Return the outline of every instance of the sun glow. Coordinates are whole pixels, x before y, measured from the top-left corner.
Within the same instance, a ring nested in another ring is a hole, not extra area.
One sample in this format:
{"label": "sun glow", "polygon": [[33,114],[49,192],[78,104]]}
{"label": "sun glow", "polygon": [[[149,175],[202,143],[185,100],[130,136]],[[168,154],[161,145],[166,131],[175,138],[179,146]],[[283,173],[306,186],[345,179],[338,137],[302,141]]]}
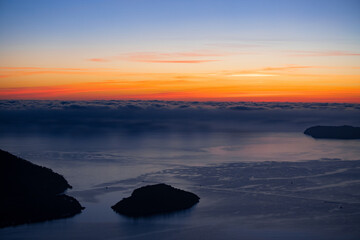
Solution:
{"label": "sun glow", "polygon": [[236,101],[303,101],[360,102],[360,75],[340,75],[305,73],[303,69],[309,69],[298,66],[296,71],[289,71],[289,67],[267,67],[255,70],[227,71],[199,73],[154,73],[124,72],[110,68],[54,68],[22,67],[0,68],[0,76],[7,81],[1,81],[0,95],[2,99],[149,99],[178,100],[223,101],[227,100]]}

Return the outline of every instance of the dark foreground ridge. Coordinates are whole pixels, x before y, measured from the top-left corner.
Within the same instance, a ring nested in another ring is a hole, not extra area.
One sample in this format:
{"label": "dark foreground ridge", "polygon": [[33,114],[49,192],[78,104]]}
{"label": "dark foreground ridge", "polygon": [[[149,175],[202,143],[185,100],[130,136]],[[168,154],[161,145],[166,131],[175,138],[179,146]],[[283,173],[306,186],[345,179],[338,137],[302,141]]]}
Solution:
{"label": "dark foreground ridge", "polygon": [[192,193],[183,190],[177,189],[169,185],[163,184],[157,184],[155,185],[150,185],[139,188],[133,191],[131,196],[123,199],[113,206],[112,205],[112,209],[118,213],[128,216],[133,217],[139,217],[171,212],[181,210],[187,209],[198,203],[200,198],[196,195]]}
{"label": "dark foreground ridge", "polygon": [[311,127],[305,130],[304,134],[312,136],[314,138],[319,138],[340,139],[360,139],[360,127],[356,127],[344,125],[345,126],[317,126]]}
{"label": "dark foreground ridge", "polygon": [[62,194],[67,189],[71,187],[64,177],[54,172],[50,169],[33,164],[30,162],[15,156],[7,152],[0,150],[0,228],[4,227],[49,220],[54,219],[70,217],[81,212],[83,208],[75,198]]}

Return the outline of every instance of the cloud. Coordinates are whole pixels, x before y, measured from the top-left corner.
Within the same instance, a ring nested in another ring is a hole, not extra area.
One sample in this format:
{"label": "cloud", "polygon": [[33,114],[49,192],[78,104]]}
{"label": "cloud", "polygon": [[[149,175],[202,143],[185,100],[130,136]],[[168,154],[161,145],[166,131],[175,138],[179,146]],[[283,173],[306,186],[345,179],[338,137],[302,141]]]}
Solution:
{"label": "cloud", "polygon": [[109,60],[102,58],[90,58],[92,59],[88,59],[88,61],[99,62],[109,62]]}
{"label": "cloud", "polygon": [[260,107],[256,107],[240,106],[234,106],[230,107],[227,107],[232,110],[243,111],[258,110],[264,110],[265,108]]}
{"label": "cloud", "polygon": [[113,68],[63,68],[41,67],[0,67],[0,78],[14,77],[21,76],[39,75],[46,74],[53,74],[76,75],[99,75],[103,76],[112,75],[120,76],[127,75],[133,75],[134,73],[121,72],[117,69]]}
{"label": "cloud", "polygon": [[322,103],[282,103],[260,102],[199,102],[144,100],[123,100],[65,101],[39,100],[0,100],[0,129],[2,133],[12,131],[22,131],[55,132],[61,134],[82,131],[87,134],[106,130],[113,132],[127,133],[153,131],[194,131],[223,131],[235,133],[251,129],[255,131],[296,131],[300,134],[306,127],[320,124],[337,125],[341,124],[360,125],[360,104]]}
{"label": "cloud", "polygon": [[38,67],[0,67],[0,70],[59,70],[72,71],[85,70],[87,69],[79,68],[54,68]]}
{"label": "cloud", "polygon": [[290,56],[307,57],[320,57],[345,56],[360,56],[360,53],[344,51],[290,51]]}
{"label": "cloud", "polygon": [[82,93],[93,92],[108,90],[113,89],[117,82],[111,81],[103,81],[101,82],[88,82],[80,83],[68,84],[53,86],[26,87],[2,88],[0,88],[0,94],[2,99],[10,98],[23,99],[29,99],[34,98],[41,99],[52,98],[69,95]]}
{"label": "cloud", "polygon": [[199,52],[182,52],[168,53],[146,52],[141,52],[139,53],[130,53],[125,56],[125,59],[129,61],[137,62],[156,63],[201,63],[219,61],[218,59],[198,59],[199,58],[218,57],[223,55],[215,53]]}
{"label": "cloud", "polygon": [[19,99],[40,98],[38,99],[55,97],[57,96],[71,93],[78,92],[79,91],[76,91],[70,87],[62,86],[58,86],[56,87],[29,87],[7,88],[1,88],[0,91],[1,98],[5,99],[8,98],[13,99],[11,98]]}
{"label": "cloud", "polygon": [[[51,86],[14,87],[0,88],[0,99],[67,99],[69,96],[77,99],[89,99],[96,98],[96,93],[101,93],[99,98],[114,98],[118,97],[124,99],[129,99],[142,97],[155,99],[163,94],[168,95],[160,90],[173,86],[177,86],[186,84],[190,81],[185,80],[169,79],[165,81],[159,80],[139,80],[135,81],[129,80],[108,80],[93,82],[85,82],[66,84]],[[146,93],[148,89],[154,89],[154,86],[161,93],[154,93],[148,94]],[[168,93],[173,96],[177,95],[181,96],[183,94],[177,90],[173,92]]]}
{"label": "cloud", "polygon": [[254,73],[246,73],[242,74],[232,74],[228,76],[236,77],[240,76],[241,77],[268,77],[277,76],[279,75],[270,74]]}
{"label": "cloud", "polygon": [[134,62],[157,63],[204,63],[209,62],[220,61],[221,60],[216,58],[228,55],[224,53],[218,53],[206,51],[195,51],[193,52],[172,52],[168,53],[160,52],[137,52],[121,54],[121,55],[102,58],[92,58],[87,60],[97,62],[102,62],[117,61],[122,60]]}
{"label": "cloud", "polygon": [[256,44],[250,43],[252,44],[234,42],[232,43],[213,43],[207,44],[205,45],[213,47],[230,48],[237,48],[244,49],[253,48],[257,48],[264,47],[264,45],[262,44]]}
{"label": "cloud", "polygon": [[292,73],[296,71],[307,69],[360,69],[360,67],[344,67],[322,66],[318,66],[302,65],[290,64],[288,65],[276,67],[267,67],[256,69],[252,69],[239,71],[235,71],[231,72],[227,71],[223,72],[225,75],[233,77],[268,77],[279,76],[285,73]]}
{"label": "cloud", "polygon": [[37,109],[50,110],[54,108],[59,109],[65,109],[72,105],[76,109],[79,105],[81,109],[97,107],[98,108],[110,108],[114,110],[121,108],[141,109],[146,110],[152,109],[177,110],[175,109],[190,108],[200,110],[249,110],[285,110],[294,109],[302,111],[307,110],[337,110],[341,111],[352,110],[356,110],[360,108],[360,104],[350,103],[327,103],[305,102],[224,102],[206,101],[202,102],[198,101],[174,101],[152,100],[102,100],[80,101],[69,100],[65,101],[53,100],[0,100],[0,110],[9,110],[18,109],[27,110],[36,108]]}
{"label": "cloud", "polygon": [[[237,71],[230,72],[228,71],[222,72],[226,75],[232,77],[268,77],[279,76],[281,73],[286,72],[290,72],[302,69],[316,68],[320,68],[316,66],[311,66],[297,65],[291,64],[289,65],[277,67],[266,67],[257,69]],[[277,74],[273,73],[277,71]]]}
{"label": "cloud", "polygon": [[154,60],[148,59],[150,60],[146,60],[138,61],[139,62],[156,63],[202,63],[211,62],[220,61],[218,60]]}
{"label": "cloud", "polygon": [[316,68],[320,68],[317,66],[313,66],[297,65],[292,64],[288,65],[279,67],[266,67],[258,70],[261,71],[289,71],[303,69]]}

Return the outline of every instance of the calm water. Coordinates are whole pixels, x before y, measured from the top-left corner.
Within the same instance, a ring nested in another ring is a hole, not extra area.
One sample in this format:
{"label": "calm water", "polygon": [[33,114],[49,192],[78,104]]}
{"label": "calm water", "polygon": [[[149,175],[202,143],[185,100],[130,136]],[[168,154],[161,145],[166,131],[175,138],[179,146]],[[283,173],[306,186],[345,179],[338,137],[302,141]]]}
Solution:
{"label": "calm water", "polygon": [[[347,160],[360,160],[360,141],[356,140],[341,141],[337,140],[315,140],[298,132],[268,132],[264,133],[238,132],[188,132],[184,133],[174,132],[153,132],[129,134],[114,132],[94,135],[66,135],[36,134],[0,135],[0,144],[1,148],[40,165],[46,166],[63,175],[74,188],[67,193],[76,197],[86,209],[83,213],[68,219],[1,229],[0,234],[1,239],[49,239],[49,235],[53,239],[213,239],[339,239],[339,235],[346,239],[356,239],[360,235],[355,231],[346,233],[346,224],[338,229],[328,229],[331,224],[322,223],[317,227],[305,224],[305,220],[299,225],[284,224],[287,218],[293,218],[293,215],[284,215],[268,225],[269,213],[266,218],[267,209],[263,210],[264,217],[256,213],[238,214],[233,207],[245,196],[215,191],[215,184],[213,189],[199,188],[200,185],[206,185],[206,175],[211,173],[206,167],[224,166],[228,163],[260,163],[265,161],[288,162],[295,162],[325,158]],[[109,207],[129,195],[134,188],[157,181],[167,182],[177,187],[193,191],[201,196],[200,204],[187,211],[156,217],[134,220],[115,214]],[[262,195],[256,201],[274,201]],[[191,172],[191,176],[177,170],[185,168]],[[228,181],[228,188],[238,188]],[[259,202],[259,208],[267,205]],[[335,222],[341,217],[333,216]],[[352,213],[358,214],[357,207]],[[225,179],[235,176],[227,176],[221,177]],[[355,179],[360,179],[356,172]],[[245,167],[234,165],[240,169]],[[225,205],[229,207],[218,208]]]}

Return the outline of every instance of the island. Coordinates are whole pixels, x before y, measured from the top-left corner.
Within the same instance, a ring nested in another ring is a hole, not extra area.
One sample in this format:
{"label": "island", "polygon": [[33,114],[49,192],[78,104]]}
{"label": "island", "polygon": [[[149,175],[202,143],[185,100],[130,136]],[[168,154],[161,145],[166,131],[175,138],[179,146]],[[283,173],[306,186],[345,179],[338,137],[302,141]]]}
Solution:
{"label": "island", "polygon": [[356,127],[345,125],[343,126],[317,126],[311,127],[305,130],[304,134],[308,135],[314,138],[318,138],[337,139],[360,139],[360,127]]}
{"label": "island", "polygon": [[75,198],[63,194],[70,186],[64,177],[54,172],[48,168],[36,165],[28,161],[13,155],[6,151],[0,150],[0,191],[1,195],[0,200],[0,228],[22,224],[38,222],[55,219],[70,217],[81,212],[83,208]]}
{"label": "island", "polygon": [[112,208],[115,212],[131,217],[141,217],[172,212],[187,209],[198,203],[200,198],[196,195],[192,193],[172,187],[172,186],[161,183],[161,184],[152,185],[148,185],[134,190],[130,197],[125,198],[115,204]]}

